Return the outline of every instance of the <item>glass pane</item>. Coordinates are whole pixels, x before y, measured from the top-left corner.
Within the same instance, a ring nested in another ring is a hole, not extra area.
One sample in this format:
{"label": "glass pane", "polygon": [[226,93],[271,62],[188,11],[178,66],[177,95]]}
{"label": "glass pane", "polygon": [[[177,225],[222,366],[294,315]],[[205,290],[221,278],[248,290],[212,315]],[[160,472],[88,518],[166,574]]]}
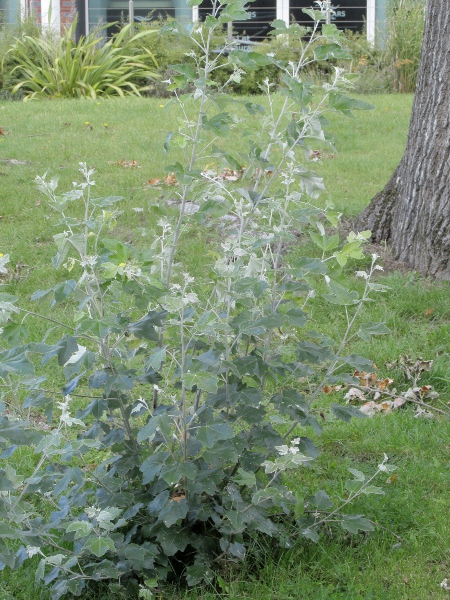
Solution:
{"label": "glass pane", "polygon": [[19,0],[0,0],[0,24],[17,24],[19,15]]}
{"label": "glass pane", "polygon": [[[192,9],[187,7],[185,0],[134,0],[134,13],[135,21],[165,19],[169,17],[173,18],[190,20],[192,17]],[[89,30],[99,25],[109,23],[113,25],[105,30],[108,37],[117,30],[117,26],[113,24],[122,21],[128,22],[129,18],[129,5],[128,0],[89,0]]]}

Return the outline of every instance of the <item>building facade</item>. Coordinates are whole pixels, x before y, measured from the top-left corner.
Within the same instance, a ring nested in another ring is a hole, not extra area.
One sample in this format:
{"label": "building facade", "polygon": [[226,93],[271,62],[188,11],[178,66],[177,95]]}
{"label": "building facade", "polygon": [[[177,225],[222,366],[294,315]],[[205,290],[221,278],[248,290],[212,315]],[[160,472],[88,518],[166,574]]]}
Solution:
{"label": "building facade", "polygon": [[[185,0],[0,0],[0,22],[13,24],[18,22],[19,15],[32,16],[45,27],[50,26],[57,29],[72,21],[77,13],[79,17],[78,34],[85,34],[100,23],[111,23],[131,17],[138,20],[142,18],[153,19],[168,17],[185,20],[201,20],[207,15],[211,5],[211,0],[204,0],[199,7],[189,8]],[[270,29],[269,25],[275,18],[284,20],[287,24],[294,21],[307,26],[312,22],[301,10],[312,6],[314,0],[256,0],[249,5],[251,20],[233,23],[233,27],[239,34],[248,36],[254,40],[263,39]],[[333,0],[333,21],[339,28],[356,31],[366,30],[368,39],[374,43],[376,36],[376,32],[382,30],[386,16],[386,0]]]}

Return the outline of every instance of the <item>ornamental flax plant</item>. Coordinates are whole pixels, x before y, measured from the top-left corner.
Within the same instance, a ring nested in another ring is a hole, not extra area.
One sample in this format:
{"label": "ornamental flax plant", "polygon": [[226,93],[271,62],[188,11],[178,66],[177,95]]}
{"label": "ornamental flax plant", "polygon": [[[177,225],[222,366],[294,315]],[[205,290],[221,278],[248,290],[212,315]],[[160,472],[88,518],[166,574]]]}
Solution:
{"label": "ornamental flax plant", "polygon": [[137,40],[156,34],[156,30],[149,30],[133,34],[130,25],[123,27],[120,32],[111,39],[106,40],[102,33],[106,25],[75,42],[76,21],[58,37],[53,31],[32,35],[25,35],[16,39],[4,58],[17,82],[12,89],[12,93],[24,92],[26,100],[53,98],[80,98],[84,97],[95,99],[99,96],[112,96],[139,95],[148,89],[148,82],[158,78],[156,59],[148,49],[136,45]]}
{"label": "ornamental flax plant", "polygon": [[[0,441],[4,463],[0,476],[1,565],[16,570],[34,556],[41,557],[35,579],[49,586],[54,600],[69,594],[77,596],[101,581],[113,597],[150,598],[154,589],[165,582],[184,581],[189,585],[212,584],[225,563],[245,560],[254,536],[265,535],[287,549],[301,536],[317,542],[324,522],[352,534],[374,529],[369,519],[348,512],[350,502],[360,495],[384,493],[372,480],[390,469],[386,455],[372,475],[352,469],[346,501],[320,490],[300,501],[288,483],[291,470],[305,470],[320,453],[310,434],[320,435],[319,403],[324,385],[352,381],[354,369],[371,371],[373,362],[347,350],[353,339],[390,333],[383,323],[361,322],[365,304],[386,288],[372,281],[378,267],[376,254],[357,274],[355,289],[348,289],[341,272],[364,258],[362,249],[369,232],[350,233],[343,244],[333,231],[340,217],[323,202],[324,181],[310,170],[310,149],[332,144],[325,115],[330,110],[347,116],[371,106],[347,96],[353,77],[336,68],[330,80],[317,87],[303,78],[303,69],[311,62],[344,56],[342,33],[326,23],[327,7],[306,11],[315,21],[311,31],[275,20],[272,34],[284,37],[301,48],[298,63],[284,63],[275,57],[239,51],[225,40],[219,54],[210,52],[212,38],[229,22],[249,18],[242,1],[215,4],[204,24],[168,23],[161,32],[190,37],[202,52],[195,53],[195,68],[187,64],[172,65],[174,75],[168,86],[180,113],[176,128],[166,136],[165,149],[169,154],[174,146],[184,157],[167,166],[178,202],[176,210],[159,205],[160,219],[155,231],[147,231],[140,247],[115,239],[112,232],[121,215],[122,197],[95,197],[94,171],[81,163],[82,181],[60,195],[55,178],[38,177],[37,186],[59,218],[60,232],[54,235],[57,251],[52,263],[69,277],[54,287],[36,291],[31,299],[43,307],[27,310],[5,287],[0,297],[2,324],[0,370],[3,415],[0,420]],[[267,62],[281,69],[283,85],[276,95],[269,80],[264,83],[267,105],[234,98],[210,79],[224,55],[232,67],[230,80]],[[183,237],[196,228],[220,232],[220,243],[198,276],[187,271],[180,248]],[[314,328],[309,310],[321,308],[342,315],[342,336],[337,340]],[[33,455],[35,468],[26,473],[15,467],[15,451],[23,445]],[[29,322],[42,317],[50,326],[44,340],[30,340]],[[333,404],[328,418],[364,417],[356,407]],[[242,178],[232,182],[222,175],[228,168],[242,172]],[[0,269],[8,272],[9,255],[0,259]],[[44,307],[65,307],[55,315]],[[243,151],[234,141],[244,137]]]}

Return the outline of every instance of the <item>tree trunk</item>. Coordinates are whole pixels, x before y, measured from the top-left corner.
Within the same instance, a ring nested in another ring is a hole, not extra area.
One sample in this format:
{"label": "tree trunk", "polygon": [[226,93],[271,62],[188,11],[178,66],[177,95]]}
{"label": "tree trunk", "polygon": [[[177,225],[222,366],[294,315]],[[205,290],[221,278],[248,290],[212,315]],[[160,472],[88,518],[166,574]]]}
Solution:
{"label": "tree trunk", "polygon": [[358,218],[356,224],[359,230],[370,228],[374,242],[385,241],[389,243],[395,258],[423,274],[450,280],[450,0],[428,0],[426,24],[417,84],[405,153],[397,169],[383,191],[373,198],[370,204]]}

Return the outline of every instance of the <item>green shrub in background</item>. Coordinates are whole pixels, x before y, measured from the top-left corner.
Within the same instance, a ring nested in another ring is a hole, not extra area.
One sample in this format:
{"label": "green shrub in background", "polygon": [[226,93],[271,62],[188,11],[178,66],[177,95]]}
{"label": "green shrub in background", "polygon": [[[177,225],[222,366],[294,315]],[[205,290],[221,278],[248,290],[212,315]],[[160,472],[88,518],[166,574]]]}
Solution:
{"label": "green shrub in background", "polygon": [[[188,37],[175,34],[164,36],[158,35],[161,29],[167,24],[173,21],[171,18],[165,19],[160,18],[156,20],[150,20],[144,19],[134,24],[133,32],[129,31],[126,37],[127,42],[141,48],[146,48],[157,58],[158,66],[160,72],[166,71],[170,64],[175,64],[184,59],[192,63],[192,59],[187,56],[196,46],[192,40]],[[134,33],[143,33],[148,31],[152,31],[156,34],[149,37],[137,37],[131,42]],[[124,22],[119,25],[125,28],[128,23]],[[220,44],[220,39],[215,43]]]}
{"label": "green shrub in background", "polygon": [[[390,332],[381,322],[359,322],[366,303],[385,288],[371,280],[378,267],[376,254],[357,274],[361,285],[349,290],[341,277],[342,269],[363,258],[362,247],[369,234],[350,233],[343,245],[332,230],[340,216],[322,204],[323,181],[309,169],[310,149],[330,143],[325,112],[347,114],[372,107],[347,95],[353,77],[336,68],[332,81],[316,86],[302,79],[311,47],[315,61],[346,57],[343,34],[333,25],[318,26],[327,16],[326,9],[307,12],[316,20],[311,39],[305,42],[301,28],[275,21],[275,32],[304,46],[296,64],[270,56],[236,51],[227,56],[233,72],[221,87],[210,76],[221,68],[222,55],[211,52],[213,38],[226,22],[247,17],[243,0],[217,6],[200,31],[174,21],[163,27],[163,34],[191,37],[201,49],[193,62],[174,64],[170,88],[179,107],[179,117],[165,139],[165,150],[183,149],[183,158],[165,168],[178,183],[169,193],[178,200],[177,210],[167,210],[158,199],[158,228],[147,232],[143,250],[110,236],[120,217],[120,197],[96,197],[92,170],[81,164],[83,181],[59,195],[55,178],[37,178],[37,185],[59,217],[54,267],[65,270],[64,280],[53,288],[36,291],[31,299],[63,310],[41,316],[52,326],[41,341],[30,340],[29,322],[40,315],[27,309],[4,287],[0,298],[0,369],[1,389],[0,446],[4,462],[0,471],[0,564],[15,569],[38,557],[36,580],[50,586],[53,600],[69,594],[79,596],[100,582],[108,587],[110,597],[151,598],[153,589],[165,581],[211,584],[227,563],[245,560],[255,537],[263,535],[285,549],[300,537],[317,542],[325,524],[353,534],[374,529],[368,518],[348,512],[350,502],[359,496],[384,493],[372,481],[390,470],[386,455],[370,477],[351,467],[351,477],[332,499],[323,489],[300,498],[289,487],[288,472],[310,465],[320,453],[309,432],[321,433],[316,403],[325,385],[353,380],[353,370],[372,369],[372,362],[347,350],[348,342]],[[277,96],[267,81],[268,108],[224,94],[227,82],[260,65],[276,65],[282,72]],[[192,223],[222,231],[220,248],[214,248],[204,273],[194,280],[184,265],[179,240]],[[322,302],[343,317],[339,339],[316,331],[308,310],[318,310]],[[352,405],[331,405],[330,416],[347,421],[364,415]],[[245,178],[236,185],[220,175],[223,168],[238,168],[246,164]],[[30,472],[14,468],[15,453],[28,453],[35,458]],[[246,151],[228,150],[235,136],[247,138]],[[300,245],[302,249],[290,258],[285,252],[286,244]],[[9,255],[0,256],[0,273],[8,273]],[[204,170],[205,157],[214,157],[217,167]]]}
{"label": "green shrub in background", "polygon": [[[346,30],[344,46],[349,52],[349,56],[331,57],[326,64],[314,62],[313,44],[308,47],[308,63],[304,68],[305,76],[314,82],[319,83],[331,78],[335,67],[344,68],[359,76],[355,83],[355,92],[363,93],[413,92],[415,87],[415,80],[419,61],[424,20],[423,0],[409,0],[410,6],[403,0],[394,11],[391,5],[388,27],[389,34],[385,47],[379,49],[369,42],[365,31],[357,33]],[[254,95],[261,94],[266,78],[274,85],[280,85],[281,70],[273,63],[261,60],[258,68],[246,72],[229,79],[234,70],[225,54],[219,61],[222,68],[212,74],[212,79],[220,86],[227,82],[227,91],[240,95]],[[194,67],[198,58],[198,47],[194,41],[195,35],[190,40],[182,39],[175,34],[147,38],[142,42],[154,53],[160,66],[161,81],[167,80],[173,73],[169,65],[182,61]],[[303,49],[301,41],[275,35],[252,47],[252,53],[264,56],[273,56],[285,63],[298,61]],[[217,32],[211,46],[215,52],[227,45],[227,35],[224,29]],[[149,94],[160,96],[170,95],[165,84],[156,81],[150,85]],[[139,24],[141,30],[151,29],[159,30],[171,22],[171,20]],[[303,39],[307,39],[308,32],[305,27]],[[201,24],[196,26],[199,32],[202,28]],[[230,52],[235,51],[230,46]]]}
{"label": "green shrub in background", "polygon": [[[165,19],[147,22],[143,21],[136,26],[138,31],[152,30],[158,32],[164,31],[162,35],[141,39],[138,44],[150,50],[158,60],[160,80],[150,83],[149,95],[166,97],[172,95],[164,82],[174,74],[172,65],[182,62],[195,68],[201,58],[201,51],[198,45],[205,25],[201,23],[192,26],[192,33],[190,37],[182,36],[170,30],[173,19]],[[211,74],[211,78],[217,85],[222,86],[226,83],[228,92],[240,95],[254,95],[263,93],[264,81],[268,78],[274,86],[279,84],[280,69],[272,62],[261,59],[258,69],[252,69],[239,75],[234,73],[233,62],[228,59],[229,55],[236,51],[237,40],[233,46],[228,43],[226,27],[220,27],[215,32],[211,42],[211,48],[212,56],[218,57],[217,66],[220,67]],[[298,61],[300,52],[300,46],[297,42],[293,46],[282,42],[275,37],[252,47],[253,53],[263,56],[268,54],[275,55],[282,61]]]}
{"label": "green shrub in background", "polygon": [[86,97],[95,98],[101,95],[123,95],[128,94],[139,95],[147,88],[148,80],[157,78],[157,63],[152,53],[143,47],[140,51],[134,43],[135,39],[157,33],[151,30],[135,34],[127,38],[130,26],[126,26],[114,37],[106,41],[98,30],[74,42],[76,21],[60,35],[49,32],[36,35],[25,35],[15,40],[5,55],[3,71],[8,63],[11,75],[20,81],[11,89],[13,94],[21,90],[27,99],[46,98]]}
{"label": "green shrub in background", "polygon": [[[182,62],[193,67],[195,66],[195,61],[198,51],[195,41],[194,27],[192,23],[192,37],[186,36],[181,36],[176,33],[171,33],[164,35],[160,35],[161,29],[175,20],[170,18],[164,19],[160,18],[153,20],[143,19],[134,24],[133,32],[129,30],[126,38],[128,43],[140,51],[150,51],[155,57],[158,63],[158,78],[149,83],[148,95],[159,97],[168,97],[172,95],[167,89],[167,81],[174,73],[170,66]],[[219,31],[215,37],[213,46],[220,46],[223,42],[223,37]],[[133,33],[143,34],[150,31],[156,35],[146,36],[135,35],[132,41]],[[126,21],[119,26],[127,27]]]}
{"label": "green shrub in background", "polygon": [[390,75],[390,69],[386,66],[385,53],[384,51],[375,47],[367,39],[366,31],[360,32],[345,31],[346,41],[346,47],[351,55],[351,60],[340,64],[353,73],[359,76],[355,81],[355,92],[364,94],[383,93],[388,93],[392,91],[392,83]]}
{"label": "green shrub in background", "polygon": [[[234,71],[232,55],[237,52],[238,61],[243,60],[243,50],[235,50],[240,43],[237,37],[232,45],[228,42],[226,27],[221,27],[216,31],[211,42],[212,56],[216,55],[218,68],[211,74],[212,81],[219,86],[226,84],[227,91],[239,95],[256,95],[264,93],[265,80],[269,80],[274,87],[279,85],[282,72],[275,60],[265,60],[265,56],[276,58],[280,63],[298,62],[305,45],[308,49],[309,66],[305,64],[305,74],[309,70],[309,79],[323,79],[329,76],[333,69],[332,65],[318,64],[314,61],[313,44],[305,44],[302,39],[308,35],[307,28],[299,28],[299,35],[295,41],[286,37],[274,35],[251,48],[253,59],[248,62],[247,67],[257,59],[258,68],[250,68],[240,73]],[[137,26],[140,31],[151,29],[165,33],[151,38],[146,38],[138,43],[149,49],[158,59],[160,80],[150,84],[149,94],[166,97],[172,95],[164,82],[175,74],[170,66],[182,62],[195,68],[201,56],[198,45],[205,24],[200,23],[192,27],[192,36],[188,39],[170,31],[172,19],[142,22]],[[338,61],[331,61],[337,65]]]}

